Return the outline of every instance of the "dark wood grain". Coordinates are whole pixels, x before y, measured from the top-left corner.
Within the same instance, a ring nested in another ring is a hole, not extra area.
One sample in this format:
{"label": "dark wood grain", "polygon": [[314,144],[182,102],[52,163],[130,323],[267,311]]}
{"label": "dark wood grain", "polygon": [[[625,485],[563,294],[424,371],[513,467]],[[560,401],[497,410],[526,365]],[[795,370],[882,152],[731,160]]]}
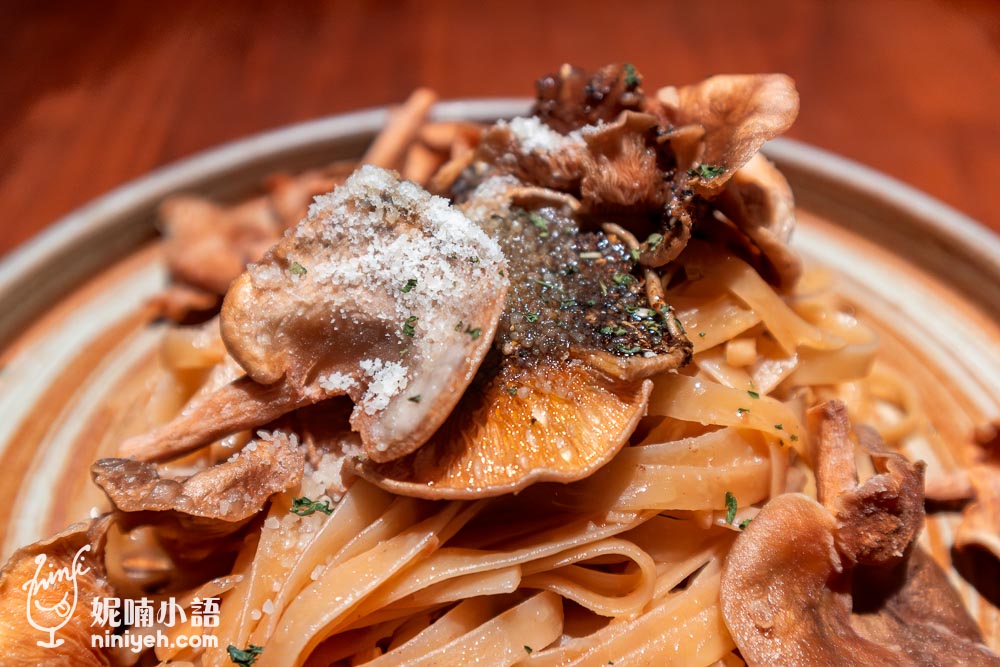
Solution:
{"label": "dark wood grain", "polygon": [[562,3],[509,0],[494,3],[451,0],[440,2],[276,2],[176,0],[172,2],[58,2],[30,0],[2,3],[0,21],[0,252],[5,252],[88,200],[153,168],[218,143],[275,126],[337,112],[402,100],[417,85],[430,85],[444,97],[531,95],[533,79],[567,61],[590,67],[613,61],[634,61],[651,85],[691,82],[718,72],[784,71],[797,79],[803,108],[791,136],[856,159],[921,188],[999,231],[1000,143],[1000,3],[990,0],[755,1]]}

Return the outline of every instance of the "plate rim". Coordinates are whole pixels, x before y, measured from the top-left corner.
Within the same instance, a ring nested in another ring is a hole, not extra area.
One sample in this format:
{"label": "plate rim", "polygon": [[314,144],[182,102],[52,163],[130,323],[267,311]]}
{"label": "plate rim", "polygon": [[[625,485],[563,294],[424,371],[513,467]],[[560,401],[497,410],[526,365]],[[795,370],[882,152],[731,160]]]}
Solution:
{"label": "plate rim", "polygon": [[[0,323],[0,345],[5,349],[26,325],[65,295],[69,289],[150,237],[154,224],[136,224],[135,216],[152,208],[167,195],[190,189],[253,162],[276,159],[322,142],[374,134],[385,122],[391,107],[378,106],[282,126],[211,147],[159,167],[139,177],[126,182],[76,208],[0,258],[0,307],[5,314]],[[952,247],[1000,283],[1000,234],[937,199],[893,177],[861,163],[801,141],[778,137],[765,145],[763,152],[783,166],[809,173],[851,193],[876,201],[905,215],[933,240]],[[486,121],[526,113],[532,103],[528,98],[478,98],[440,101],[433,107],[432,119]],[[102,243],[85,259],[56,274],[45,270],[99,239]],[[37,275],[47,275],[47,281],[38,281]]]}

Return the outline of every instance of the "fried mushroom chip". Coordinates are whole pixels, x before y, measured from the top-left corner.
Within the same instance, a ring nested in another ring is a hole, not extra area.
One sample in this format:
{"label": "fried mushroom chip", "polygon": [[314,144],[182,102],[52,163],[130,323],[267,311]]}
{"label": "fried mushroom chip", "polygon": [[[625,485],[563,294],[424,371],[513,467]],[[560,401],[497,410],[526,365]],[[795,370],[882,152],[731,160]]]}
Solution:
{"label": "fried mushroom chip", "polygon": [[[976,626],[941,569],[914,543],[923,519],[923,467],[884,450],[870,432],[854,435],[843,404],[827,403],[811,413],[819,502],[799,493],[781,495],[769,501],[737,539],[724,567],[721,587],[722,615],[748,665],[800,664],[901,665],[998,665],[1000,659],[986,648]],[[871,453],[877,474],[858,484],[854,453],[857,441]]]}

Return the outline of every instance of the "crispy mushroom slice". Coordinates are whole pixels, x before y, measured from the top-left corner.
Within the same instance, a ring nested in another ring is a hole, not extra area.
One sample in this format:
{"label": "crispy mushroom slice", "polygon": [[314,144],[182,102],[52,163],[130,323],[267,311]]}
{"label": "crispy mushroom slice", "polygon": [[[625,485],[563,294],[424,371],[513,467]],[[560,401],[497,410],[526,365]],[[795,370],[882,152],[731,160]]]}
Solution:
{"label": "crispy mushroom slice", "polygon": [[[41,665],[105,666],[112,663],[101,650],[92,647],[91,637],[113,630],[92,618],[91,613],[96,599],[115,597],[115,592],[107,580],[103,557],[104,544],[111,517],[107,515],[87,522],[75,524],[55,536],[16,551],[0,572],[0,645],[3,649],[2,664],[11,667],[34,667]],[[40,646],[53,638],[59,646]],[[49,632],[38,628],[52,628],[54,632],[51,637]]]}
{"label": "crispy mushroom slice", "polygon": [[710,196],[717,194],[734,173],[751,159],[765,142],[785,132],[793,124],[798,112],[799,102],[794,83],[789,77],[780,74],[726,75],[715,76],[694,85],[679,88],[667,87],[658,91],[655,100],[650,100],[645,109],[662,117],[671,127],[700,126],[704,131],[698,151],[690,157],[698,164],[680,164],[681,169],[695,167],[689,178],[690,187],[700,194]]}
{"label": "crispy mushroom slice", "polygon": [[788,243],[795,224],[794,200],[791,189],[783,175],[762,155],[758,153],[736,172],[726,185],[718,200],[719,209],[744,232],[759,249],[764,260],[769,265],[765,274],[774,276],[780,289],[789,289],[795,285],[802,273],[802,260]]}
{"label": "crispy mushroom slice", "polygon": [[302,479],[305,455],[296,438],[279,431],[262,432],[229,460],[185,477],[173,477],[166,474],[155,464],[120,458],[100,459],[91,466],[92,478],[120,513],[119,520],[125,530],[145,525],[155,526],[158,539],[177,561],[195,562],[209,555],[231,536],[256,516],[272,495],[296,487]]}
{"label": "crispy mushroom slice", "polygon": [[968,505],[963,512],[961,522],[955,534],[955,546],[960,549],[965,549],[973,546],[983,548],[1000,561],[1000,470],[993,466],[984,466],[974,467],[970,472],[971,485],[975,493],[975,500]]}
{"label": "crispy mushroom slice", "polygon": [[258,426],[292,410],[336,395],[349,395],[356,404],[350,423],[360,433],[369,457],[381,461],[393,460],[414,450],[429,438],[456,404],[491,345],[509,284],[504,257],[496,243],[444,200],[386,170],[365,165],[329,196],[319,198],[303,221],[233,283],[224,302],[221,317],[222,336],[230,354],[247,373],[152,434],[124,443],[122,455],[149,458],[180,453],[232,432]]}
{"label": "crispy mushroom slice", "polygon": [[228,460],[186,477],[178,478],[163,476],[158,466],[150,463],[118,458],[100,459],[91,466],[93,481],[104,491],[115,508],[123,512],[175,512],[192,517],[237,524],[251,517],[261,509],[271,495],[296,486],[302,477],[304,456],[295,437],[277,431],[263,432]]}
{"label": "crispy mushroom slice", "polygon": [[537,97],[532,113],[555,130],[564,134],[587,125],[613,122],[624,110],[638,111],[642,105],[641,76],[631,64],[608,65],[591,74],[565,63],[557,73],[547,75],[536,81]]}
{"label": "crispy mushroom slice", "polygon": [[167,266],[175,280],[219,295],[224,294],[233,280],[242,273],[247,263],[259,259],[280,236],[281,226],[266,198],[258,197],[236,206],[225,208],[199,197],[183,195],[169,198],[160,206],[160,222],[165,237],[164,250]]}
{"label": "crispy mushroom slice", "polygon": [[629,383],[612,380],[579,362],[541,364],[525,370],[507,367],[483,387],[472,386],[449,419],[426,446],[404,458],[383,465],[364,460],[350,462],[356,473],[391,492],[426,498],[479,498],[517,491],[539,481],[571,482],[587,476],[611,459],[624,444],[645,412],[652,384],[649,380]]}
{"label": "crispy mushroom slice", "polygon": [[785,494],[769,501],[733,545],[723,572],[721,598],[725,622],[749,665],[794,664],[909,665],[1000,664],[1000,660],[982,644],[978,629],[938,566],[914,544],[923,518],[923,465],[907,463],[900,455],[886,452],[872,432],[861,432],[857,440],[872,454],[877,474],[858,485],[854,455],[855,441],[842,403],[828,403],[810,412],[816,446],[814,454],[820,503],[802,494]]}
{"label": "crispy mushroom slice", "polygon": [[[854,614],[849,561],[845,564],[835,547],[835,520],[819,503],[801,494],[785,494],[770,501],[739,536],[726,560],[720,592],[725,621],[747,665],[997,665],[1000,660],[982,644],[976,629],[944,575],[926,555],[916,549],[905,564],[903,580],[877,600],[870,600]],[[888,578],[884,571],[872,580]]]}

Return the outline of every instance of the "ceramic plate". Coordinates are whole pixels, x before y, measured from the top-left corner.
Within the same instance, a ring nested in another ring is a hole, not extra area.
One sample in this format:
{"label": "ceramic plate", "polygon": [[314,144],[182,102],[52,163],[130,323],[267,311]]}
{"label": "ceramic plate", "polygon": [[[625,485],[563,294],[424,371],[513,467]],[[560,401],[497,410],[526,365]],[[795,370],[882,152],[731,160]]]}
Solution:
{"label": "ceramic plate", "polygon": [[[0,263],[0,471],[0,542],[3,561],[18,547],[46,536],[102,507],[103,497],[89,482],[89,463],[114,451],[128,413],[139,409],[153,382],[158,331],[146,302],[166,281],[155,234],[155,208],[165,195],[181,191],[200,193],[222,200],[238,199],[270,172],[295,170],[359,156],[388,115],[381,109],[331,117],[255,136],[192,157],[118,189],[70,215]],[[840,289],[879,330],[890,362],[912,378],[940,438],[907,444],[909,454],[928,460],[929,472],[963,465],[972,428],[1000,414],[1000,239],[976,223],[920,193],[867,168],[800,143],[778,139],[765,148],[793,185],[800,215],[794,242],[809,260],[835,270]],[[920,539],[949,571],[995,650],[1000,649],[1000,613],[951,567],[949,547],[956,516],[935,514]],[[439,119],[489,120],[527,111],[523,99],[440,103],[434,112]]]}

